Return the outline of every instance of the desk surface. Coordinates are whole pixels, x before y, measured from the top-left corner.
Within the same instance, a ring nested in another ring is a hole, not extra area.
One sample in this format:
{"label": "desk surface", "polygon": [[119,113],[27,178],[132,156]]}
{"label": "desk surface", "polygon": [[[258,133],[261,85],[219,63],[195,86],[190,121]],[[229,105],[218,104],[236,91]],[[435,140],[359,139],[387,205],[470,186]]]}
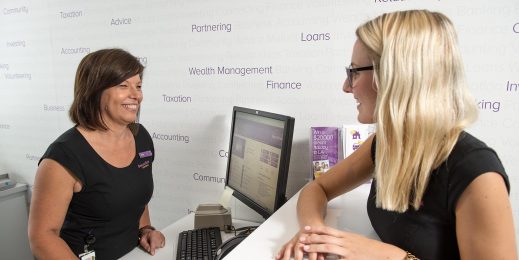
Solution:
{"label": "desk surface", "polygon": [[[296,208],[298,193],[289,200],[289,201],[243,241],[232,251],[226,256],[225,260],[242,259],[246,259],[254,254],[254,259],[274,259],[281,246],[294,236],[299,229],[299,225],[297,219]],[[378,237],[373,229],[367,216],[366,203],[369,192],[370,185],[365,184],[358,188],[329,202],[327,209],[327,215],[325,219],[325,223],[330,226],[364,235],[368,237],[378,239]]]}
{"label": "desk surface", "polygon": [[[179,233],[185,230],[189,230],[194,228],[194,213],[185,216],[179,220],[173,223],[162,230],[161,231],[164,235],[166,239],[165,247],[157,250],[156,251],[154,256],[149,255],[149,254],[140,248],[136,248],[120,259],[130,260],[134,259],[135,260],[146,259],[149,257],[150,260],[175,260],[176,257],[178,238]],[[236,228],[248,226],[256,226],[260,224],[241,220],[233,220],[233,224]],[[229,239],[234,236],[234,233],[229,233],[221,232],[222,236],[222,241]]]}
{"label": "desk surface", "polygon": [[[273,259],[282,245],[290,239],[300,229],[297,221],[296,208],[298,194],[296,194],[258,228],[238,246],[225,257],[226,260],[234,260],[251,259],[251,255],[256,259]],[[378,239],[376,234],[371,226],[366,209],[366,202],[370,186],[366,184],[354,190],[331,201],[328,205],[327,214],[325,223],[330,226],[364,235],[368,237]],[[178,235],[181,231],[193,228],[194,218],[194,214],[189,214],[181,219],[162,230],[166,238],[166,246],[158,250],[153,258],[138,247],[123,257],[122,259],[145,259],[149,257],[154,260],[160,260],[165,259],[170,260],[175,259]],[[249,226],[255,224],[250,222],[237,220],[233,220],[233,224],[237,227]],[[222,233],[222,240],[229,239],[234,234],[228,234]]]}

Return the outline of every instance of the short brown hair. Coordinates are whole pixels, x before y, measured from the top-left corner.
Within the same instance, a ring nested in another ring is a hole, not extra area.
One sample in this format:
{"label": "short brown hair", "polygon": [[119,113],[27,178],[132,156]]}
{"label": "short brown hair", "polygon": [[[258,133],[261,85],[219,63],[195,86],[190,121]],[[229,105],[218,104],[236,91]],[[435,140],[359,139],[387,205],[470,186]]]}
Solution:
{"label": "short brown hair", "polygon": [[114,86],[133,76],[138,75],[142,78],[144,67],[135,56],[124,50],[115,48],[116,49],[102,49],[91,53],[85,56],[81,61],[77,69],[74,86],[74,99],[69,111],[69,116],[74,123],[90,130],[108,129],[101,116],[101,109],[100,104],[102,92],[106,89]]}

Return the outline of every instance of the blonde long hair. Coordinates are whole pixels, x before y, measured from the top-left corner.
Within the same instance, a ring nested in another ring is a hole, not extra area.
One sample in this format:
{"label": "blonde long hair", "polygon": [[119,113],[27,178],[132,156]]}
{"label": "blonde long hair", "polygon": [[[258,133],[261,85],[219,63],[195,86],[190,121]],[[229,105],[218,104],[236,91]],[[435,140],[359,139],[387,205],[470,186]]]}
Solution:
{"label": "blonde long hair", "polygon": [[423,10],[411,10],[384,14],[360,26],[356,32],[358,38],[367,48],[374,65],[374,80],[378,89],[378,95],[374,118],[377,124],[376,137],[376,163],[375,172],[377,194],[376,205],[387,210],[405,212],[411,205],[416,211],[420,207],[423,195],[427,187],[431,172],[447,159],[457,140],[460,133],[477,118],[477,107],[467,88],[462,61],[457,43],[457,36],[451,21],[444,14]]}

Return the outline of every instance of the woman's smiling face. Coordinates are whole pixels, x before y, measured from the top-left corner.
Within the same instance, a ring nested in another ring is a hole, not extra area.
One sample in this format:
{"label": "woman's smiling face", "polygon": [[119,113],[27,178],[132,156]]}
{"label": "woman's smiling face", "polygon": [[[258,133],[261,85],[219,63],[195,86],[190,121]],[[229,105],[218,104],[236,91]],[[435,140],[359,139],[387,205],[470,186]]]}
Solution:
{"label": "woman's smiling face", "polygon": [[[347,93],[352,93],[355,100],[356,100],[358,112],[358,121],[361,123],[374,123],[374,113],[376,105],[377,95],[376,86],[373,79],[373,70],[364,70],[357,72],[353,72],[351,76],[351,85],[349,84],[350,80],[346,79],[343,85],[343,91]],[[351,67],[353,69],[362,67],[371,66],[372,62],[369,58],[367,48],[358,39],[354,45],[352,54]]]}

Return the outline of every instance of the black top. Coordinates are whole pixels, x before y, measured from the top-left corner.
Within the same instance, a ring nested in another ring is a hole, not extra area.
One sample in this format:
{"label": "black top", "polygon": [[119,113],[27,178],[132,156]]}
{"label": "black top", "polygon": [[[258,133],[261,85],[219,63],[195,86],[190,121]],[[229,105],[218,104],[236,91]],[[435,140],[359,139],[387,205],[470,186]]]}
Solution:
{"label": "black top", "polygon": [[[484,143],[466,132],[462,132],[455,146],[445,162],[432,172],[428,186],[424,194],[421,208],[417,212],[412,208],[403,213],[393,212],[377,208],[375,203],[376,191],[376,180],[373,180],[367,204],[368,214],[373,227],[382,241],[399,247],[410,252],[421,259],[460,259],[456,235],[456,222],[455,210],[457,201],[467,186],[478,176],[487,172],[497,172],[502,176],[509,192],[510,188],[509,181],[501,162],[496,153]],[[376,145],[374,138],[372,146],[372,157],[374,162]]]}
{"label": "black top", "polygon": [[75,127],[70,129],[57,138],[49,147],[42,158],[53,159],[67,169],[81,181],[82,191],[73,194],[61,231],[60,236],[69,246],[76,255],[84,252],[85,237],[90,234],[94,235],[96,239],[95,245],[88,247],[95,250],[96,258],[102,260],[119,258],[138,246],[138,231],[140,218],[153,192],[152,163],[154,159],[154,147],[150,135],[142,125],[137,125],[138,132],[135,136],[136,154],[129,166],[122,168],[117,168],[104,161]]}

